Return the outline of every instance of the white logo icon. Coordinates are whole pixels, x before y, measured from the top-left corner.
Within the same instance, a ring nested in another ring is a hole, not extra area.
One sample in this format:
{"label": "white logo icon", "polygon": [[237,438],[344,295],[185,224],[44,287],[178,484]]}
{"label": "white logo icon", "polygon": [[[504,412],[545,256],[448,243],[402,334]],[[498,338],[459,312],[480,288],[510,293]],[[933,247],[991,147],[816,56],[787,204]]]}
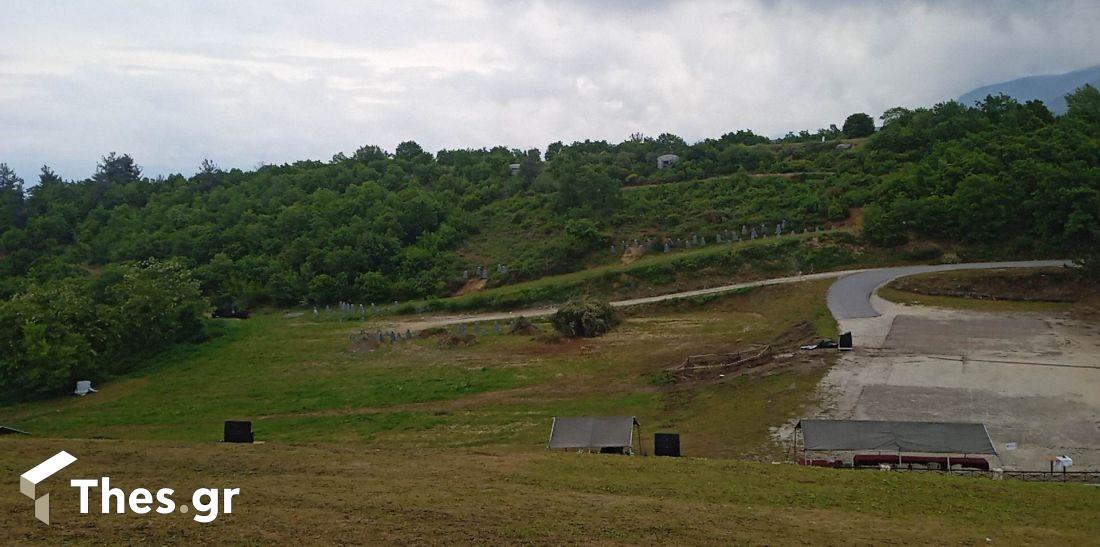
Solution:
{"label": "white logo icon", "polygon": [[75,457],[65,451],[61,451],[20,476],[20,492],[27,496],[35,501],[35,517],[39,520],[48,525],[50,524],[49,499],[49,493],[37,497],[35,491],[37,485],[49,477],[76,461]]}

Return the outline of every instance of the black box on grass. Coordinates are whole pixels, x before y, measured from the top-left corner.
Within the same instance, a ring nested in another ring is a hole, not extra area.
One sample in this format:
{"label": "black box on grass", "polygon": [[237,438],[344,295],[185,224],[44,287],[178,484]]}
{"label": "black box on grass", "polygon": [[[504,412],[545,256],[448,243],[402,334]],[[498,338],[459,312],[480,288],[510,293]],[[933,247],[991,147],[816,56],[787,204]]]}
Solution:
{"label": "black box on grass", "polygon": [[251,421],[242,421],[228,420],[224,422],[224,437],[222,441],[232,443],[253,443],[254,439]]}
{"label": "black box on grass", "polygon": [[678,433],[655,433],[654,440],[654,455],[659,456],[681,457],[680,446],[680,438]]}

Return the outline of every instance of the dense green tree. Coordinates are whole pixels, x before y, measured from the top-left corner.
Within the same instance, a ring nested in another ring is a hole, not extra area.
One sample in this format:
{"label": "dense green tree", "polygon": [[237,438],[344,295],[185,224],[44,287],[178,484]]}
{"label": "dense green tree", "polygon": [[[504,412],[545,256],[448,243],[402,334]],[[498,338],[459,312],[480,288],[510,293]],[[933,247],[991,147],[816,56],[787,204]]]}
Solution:
{"label": "dense green tree", "polygon": [[906,123],[912,117],[913,113],[911,110],[901,107],[894,107],[886,110],[880,117],[883,123],[882,125],[884,128],[896,122]]}
{"label": "dense green tree", "polygon": [[538,149],[532,149],[525,152],[519,162],[519,176],[522,182],[524,189],[529,188],[537,177],[541,170],[542,164],[540,157],[540,153]]}
{"label": "dense green tree", "polygon": [[768,138],[763,136],[757,135],[750,130],[738,130],[735,132],[731,132],[724,134],[718,139],[718,143],[725,145],[735,144],[748,145],[765,144],[771,142]]}
{"label": "dense green tree", "polygon": [[224,172],[219,168],[215,162],[209,159],[204,159],[201,164],[199,172],[191,179],[197,190],[204,191],[210,190],[217,185],[220,179],[224,176]]}
{"label": "dense green tree", "polygon": [[94,181],[100,183],[118,184],[131,183],[141,180],[141,169],[130,155],[126,154],[120,155],[114,152],[112,152],[102,158],[97,167],[97,170],[93,177]]}
{"label": "dense green tree", "polygon": [[864,220],[863,229],[865,234],[873,243],[883,246],[893,246],[903,244],[908,240],[907,233],[907,227],[904,222],[899,220],[894,207],[870,206],[864,209]]}
{"label": "dense green tree", "polygon": [[1066,95],[1068,109],[1067,113],[1068,117],[1093,125],[1100,124],[1100,91],[1090,84],[1086,84],[1074,92]]}
{"label": "dense green tree", "polygon": [[14,226],[22,224],[24,203],[24,180],[16,175],[6,163],[0,163],[0,226]]}
{"label": "dense green tree", "polygon": [[860,138],[872,135],[875,131],[874,121],[872,117],[865,113],[855,113],[847,117],[842,127],[843,135],[849,138]]}
{"label": "dense green tree", "polygon": [[208,306],[186,268],[177,262],[149,260],[133,264],[113,266],[96,275],[85,275],[32,284],[11,300],[0,302],[0,397],[21,399],[71,389],[77,379],[98,379],[128,371],[145,357],[177,342],[199,340],[205,335],[204,316]]}
{"label": "dense green tree", "polygon": [[582,252],[586,252],[603,246],[604,238],[600,232],[595,222],[589,219],[571,219],[566,222],[564,230],[566,236],[569,240],[572,247]]}
{"label": "dense green tree", "polygon": [[341,290],[338,281],[331,276],[323,273],[313,277],[309,283],[309,295],[311,300],[316,303],[331,303],[340,300]]}
{"label": "dense green tree", "polygon": [[424,151],[420,145],[413,141],[406,141],[401,143],[396,147],[394,157],[397,159],[409,162],[431,161],[431,155]]}
{"label": "dense green tree", "polygon": [[379,147],[374,145],[366,145],[356,150],[353,156],[354,159],[360,162],[368,164],[377,161],[385,161],[391,156]]}
{"label": "dense green tree", "polygon": [[385,302],[391,299],[391,287],[385,276],[378,272],[371,271],[360,274],[356,277],[356,286],[359,298],[364,302],[375,303]]}
{"label": "dense green tree", "polygon": [[48,165],[43,165],[40,170],[38,186],[41,187],[61,184],[63,181]]}
{"label": "dense green tree", "polygon": [[556,203],[559,210],[578,216],[596,217],[610,212],[618,203],[621,184],[598,166],[574,161],[561,161],[551,166],[550,174],[556,182],[557,198]]}

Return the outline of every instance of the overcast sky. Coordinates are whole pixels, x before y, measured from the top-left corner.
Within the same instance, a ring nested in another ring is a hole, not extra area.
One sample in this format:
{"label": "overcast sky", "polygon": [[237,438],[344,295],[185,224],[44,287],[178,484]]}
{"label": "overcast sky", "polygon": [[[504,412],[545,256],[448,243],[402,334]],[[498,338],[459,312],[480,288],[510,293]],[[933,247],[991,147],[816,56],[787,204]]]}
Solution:
{"label": "overcast sky", "polygon": [[848,113],[863,111],[877,116],[888,107],[930,105],[982,85],[1027,75],[1063,72],[1100,63],[1100,2],[981,3],[977,2],[672,2],[642,1],[542,2],[538,1],[342,2],[270,1],[56,2],[4,1],[0,39],[0,156],[30,182],[44,162],[68,179],[89,177],[99,157],[110,151],[131,153],[148,174],[194,173],[204,157],[228,168],[329,157],[371,143],[392,150],[399,141],[414,139],[427,149],[505,146],[526,148],[589,138],[620,142],[636,131],[652,136],[669,131],[692,141],[746,128],[769,136],[841,123]]}

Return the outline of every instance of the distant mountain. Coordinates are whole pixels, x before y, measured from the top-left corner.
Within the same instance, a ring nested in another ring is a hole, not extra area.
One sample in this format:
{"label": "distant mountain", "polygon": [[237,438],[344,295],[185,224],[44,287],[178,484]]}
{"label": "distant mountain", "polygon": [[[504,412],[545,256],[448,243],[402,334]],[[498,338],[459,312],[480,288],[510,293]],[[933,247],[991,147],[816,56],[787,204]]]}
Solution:
{"label": "distant mountain", "polygon": [[981,87],[960,96],[957,100],[966,105],[971,105],[987,96],[1002,93],[1013,97],[1022,102],[1038,98],[1055,114],[1065,113],[1067,106],[1064,99],[1064,95],[1085,84],[1100,88],[1100,65],[1097,66],[1057,75],[1049,75],[1026,77]]}

